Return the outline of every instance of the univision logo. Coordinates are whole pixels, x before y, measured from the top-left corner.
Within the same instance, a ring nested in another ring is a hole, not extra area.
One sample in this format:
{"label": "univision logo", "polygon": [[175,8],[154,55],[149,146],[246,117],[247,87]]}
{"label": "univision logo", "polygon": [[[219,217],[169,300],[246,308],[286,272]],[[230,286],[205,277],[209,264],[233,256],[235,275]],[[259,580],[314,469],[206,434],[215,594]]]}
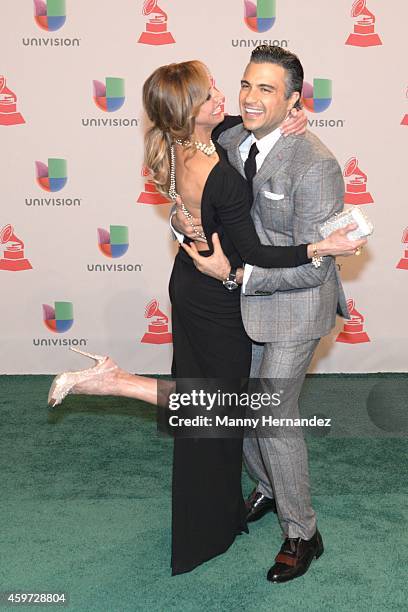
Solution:
{"label": "univision logo", "polygon": [[332,81],[328,79],[314,78],[312,86],[309,82],[304,82],[302,93],[302,101],[307,110],[316,113],[324,112],[330,105],[332,100]]}
{"label": "univision logo", "polygon": [[[65,0],[34,0],[34,18],[37,26],[46,32],[52,33],[62,28],[66,21],[66,5]],[[33,37],[24,37],[22,40],[24,46],[35,47],[33,46],[50,47],[80,47],[80,38],[63,38],[49,37],[45,38]]]}
{"label": "univision logo", "polygon": [[260,33],[266,32],[272,28],[276,20],[276,0],[258,0],[254,2],[250,0],[244,0],[244,20],[249,29],[255,32]]}
{"label": "univision logo", "polygon": [[54,307],[43,303],[43,318],[45,326],[51,331],[55,333],[64,333],[72,327],[74,321],[73,310],[73,304],[70,302],[59,302],[54,302]]}
{"label": "univision logo", "polygon": [[[105,257],[115,259],[123,257],[127,253],[129,246],[129,234],[127,226],[117,225],[110,225],[108,230],[101,228],[97,228],[98,243],[98,247],[100,251]],[[143,264],[123,263],[119,264],[113,263],[107,264],[87,264],[87,272],[142,272]]]}
{"label": "univision logo", "polygon": [[124,79],[113,77],[106,77],[105,83],[95,80],[93,81],[94,93],[94,100],[98,108],[106,112],[114,112],[118,110],[123,106],[125,99],[125,90]]}
{"label": "univision logo", "polygon": [[[37,185],[43,190],[52,194],[62,190],[66,186],[68,178],[67,171],[67,163],[66,159],[58,158],[48,158],[47,163],[40,161],[35,161],[35,172]],[[46,197],[42,198],[34,197],[25,197],[25,205],[31,207],[77,207],[81,206],[82,198],[62,197]]]}
{"label": "univision logo", "polygon": [[[315,78],[313,80],[313,85],[305,81],[303,85],[301,101],[304,107],[313,113],[320,113],[326,111],[332,103],[332,83],[331,79]],[[313,119],[308,121],[309,127],[344,127],[345,120],[337,119]]]}
{"label": "univision logo", "polygon": [[65,159],[57,158],[48,158],[48,165],[40,161],[35,161],[37,183],[43,190],[50,192],[57,192],[64,188],[67,182],[67,163]]}
{"label": "univision logo", "polygon": [[129,245],[128,230],[128,226],[122,226],[110,225],[110,232],[102,228],[98,228],[98,244],[101,251],[104,255],[110,258],[117,258],[122,256],[127,252]]}
{"label": "univision logo", "polygon": [[[104,82],[93,80],[93,99],[97,107],[101,110],[108,113],[113,113],[117,111],[124,105],[125,99],[125,79],[116,77],[106,77]],[[82,118],[82,125],[85,127],[131,127],[139,125],[137,119],[119,118],[113,118],[107,117],[105,118]]]}
{"label": "univision logo", "polygon": [[[43,314],[43,321],[47,329],[52,332],[58,334],[62,334],[68,331],[72,326],[74,321],[73,310],[73,302],[56,301],[53,306],[46,304],[42,304]],[[84,338],[33,338],[33,345],[36,346],[87,346],[87,340]]]}
{"label": "univision logo", "polygon": [[[270,30],[276,22],[276,0],[244,0],[244,22],[251,31],[262,34]],[[289,45],[289,39],[232,39],[232,46],[237,47],[254,48],[260,45],[280,46],[287,49]]]}
{"label": "univision logo", "polygon": [[66,5],[65,0],[34,0],[35,20],[39,27],[47,31],[55,31],[61,28],[65,24],[66,18]]}

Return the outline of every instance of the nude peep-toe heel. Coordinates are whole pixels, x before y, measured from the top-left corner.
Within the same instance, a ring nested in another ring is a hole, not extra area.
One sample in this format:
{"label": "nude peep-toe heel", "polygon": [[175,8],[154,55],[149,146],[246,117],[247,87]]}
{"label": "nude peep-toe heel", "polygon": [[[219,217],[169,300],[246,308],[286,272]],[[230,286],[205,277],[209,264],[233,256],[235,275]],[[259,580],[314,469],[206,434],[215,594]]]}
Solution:
{"label": "nude peep-toe heel", "polygon": [[107,356],[95,355],[70,346],[71,350],[94,360],[97,363],[92,367],[87,369],[71,372],[63,372],[55,377],[51,385],[48,396],[48,406],[52,408],[62,403],[64,399],[71,391],[75,385],[85,382],[96,377],[101,376],[117,368],[117,366],[105,368],[106,361],[110,358]]}

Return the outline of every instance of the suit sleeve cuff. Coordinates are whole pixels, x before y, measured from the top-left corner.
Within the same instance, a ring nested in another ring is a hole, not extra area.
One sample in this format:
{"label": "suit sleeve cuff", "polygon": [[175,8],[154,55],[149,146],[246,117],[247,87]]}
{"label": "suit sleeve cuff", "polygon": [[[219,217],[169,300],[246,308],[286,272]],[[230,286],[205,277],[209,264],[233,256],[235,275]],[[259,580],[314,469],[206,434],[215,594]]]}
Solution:
{"label": "suit sleeve cuff", "polygon": [[244,273],[242,287],[242,292],[245,294],[246,287],[250,277],[251,273],[253,269],[253,266],[249,264],[245,264],[244,269]]}
{"label": "suit sleeve cuff", "polygon": [[174,214],[176,214],[177,211],[175,210],[171,213],[169,221],[170,223],[170,227],[174,238],[175,240],[176,238],[181,245],[184,241],[185,236],[181,233],[174,229],[172,222]]}

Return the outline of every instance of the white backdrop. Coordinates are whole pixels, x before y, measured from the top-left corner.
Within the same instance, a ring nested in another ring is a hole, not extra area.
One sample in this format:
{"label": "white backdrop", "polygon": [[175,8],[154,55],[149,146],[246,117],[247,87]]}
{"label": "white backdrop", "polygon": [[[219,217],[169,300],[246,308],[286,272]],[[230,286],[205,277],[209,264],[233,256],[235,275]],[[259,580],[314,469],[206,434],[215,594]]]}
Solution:
{"label": "white backdrop", "polygon": [[[348,298],[355,300],[354,322],[339,339],[344,324],[339,318],[336,330],[322,342],[311,369],[320,372],[407,371],[408,328],[407,324],[408,245],[401,242],[408,223],[407,205],[408,74],[404,45],[408,15],[406,0],[368,0],[364,15],[351,16],[352,0],[275,0],[259,0],[245,5],[270,21],[257,20],[258,33],[244,21],[244,0],[209,0],[202,2],[159,0],[160,11],[150,2],[151,15],[143,15],[141,0],[66,0],[1,2],[0,76],[0,117],[2,192],[0,222],[1,328],[0,373],[49,373],[86,365],[65,348],[69,344],[113,356],[126,368],[142,373],[168,373],[171,361],[171,320],[167,286],[175,250],[167,225],[169,205],[146,203],[156,199],[142,174],[144,120],[140,92],[145,78],[160,64],[197,58],[207,63],[226,96],[226,112],[236,114],[239,82],[253,46],[264,41],[285,46],[299,54],[305,69],[305,80],[330,79],[333,97],[325,111],[308,113],[311,129],[333,150],[343,168],[349,159],[352,175],[344,180],[363,195],[351,197],[352,205],[360,205],[375,224],[375,233],[361,257],[343,260],[341,273]],[[108,111],[103,110],[104,100],[94,100],[93,81],[98,81],[96,93],[102,97],[106,77],[124,80],[107,83]],[[161,312],[145,318],[145,306],[156,298]],[[365,11],[362,1],[354,12]],[[345,44],[354,29],[357,35]]]}

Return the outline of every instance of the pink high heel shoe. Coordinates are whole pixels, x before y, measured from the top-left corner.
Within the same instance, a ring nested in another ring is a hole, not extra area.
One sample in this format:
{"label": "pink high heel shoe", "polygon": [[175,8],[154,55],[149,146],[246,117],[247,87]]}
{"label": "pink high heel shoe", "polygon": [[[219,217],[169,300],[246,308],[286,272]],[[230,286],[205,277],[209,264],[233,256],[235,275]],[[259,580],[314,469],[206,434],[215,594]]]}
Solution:
{"label": "pink high heel shoe", "polygon": [[74,386],[87,381],[96,377],[101,376],[117,368],[116,363],[111,367],[107,368],[106,364],[109,358],[108,356],[95,355],[72,347],[70,347],[71,350],[93,359],[97,363],[92,367],[87,369],[71,372],[65,372],[60,374],[55,377],[50,388],[48,396],[48,406],[52,408],[62,403],[64,399],[72,390]]}

